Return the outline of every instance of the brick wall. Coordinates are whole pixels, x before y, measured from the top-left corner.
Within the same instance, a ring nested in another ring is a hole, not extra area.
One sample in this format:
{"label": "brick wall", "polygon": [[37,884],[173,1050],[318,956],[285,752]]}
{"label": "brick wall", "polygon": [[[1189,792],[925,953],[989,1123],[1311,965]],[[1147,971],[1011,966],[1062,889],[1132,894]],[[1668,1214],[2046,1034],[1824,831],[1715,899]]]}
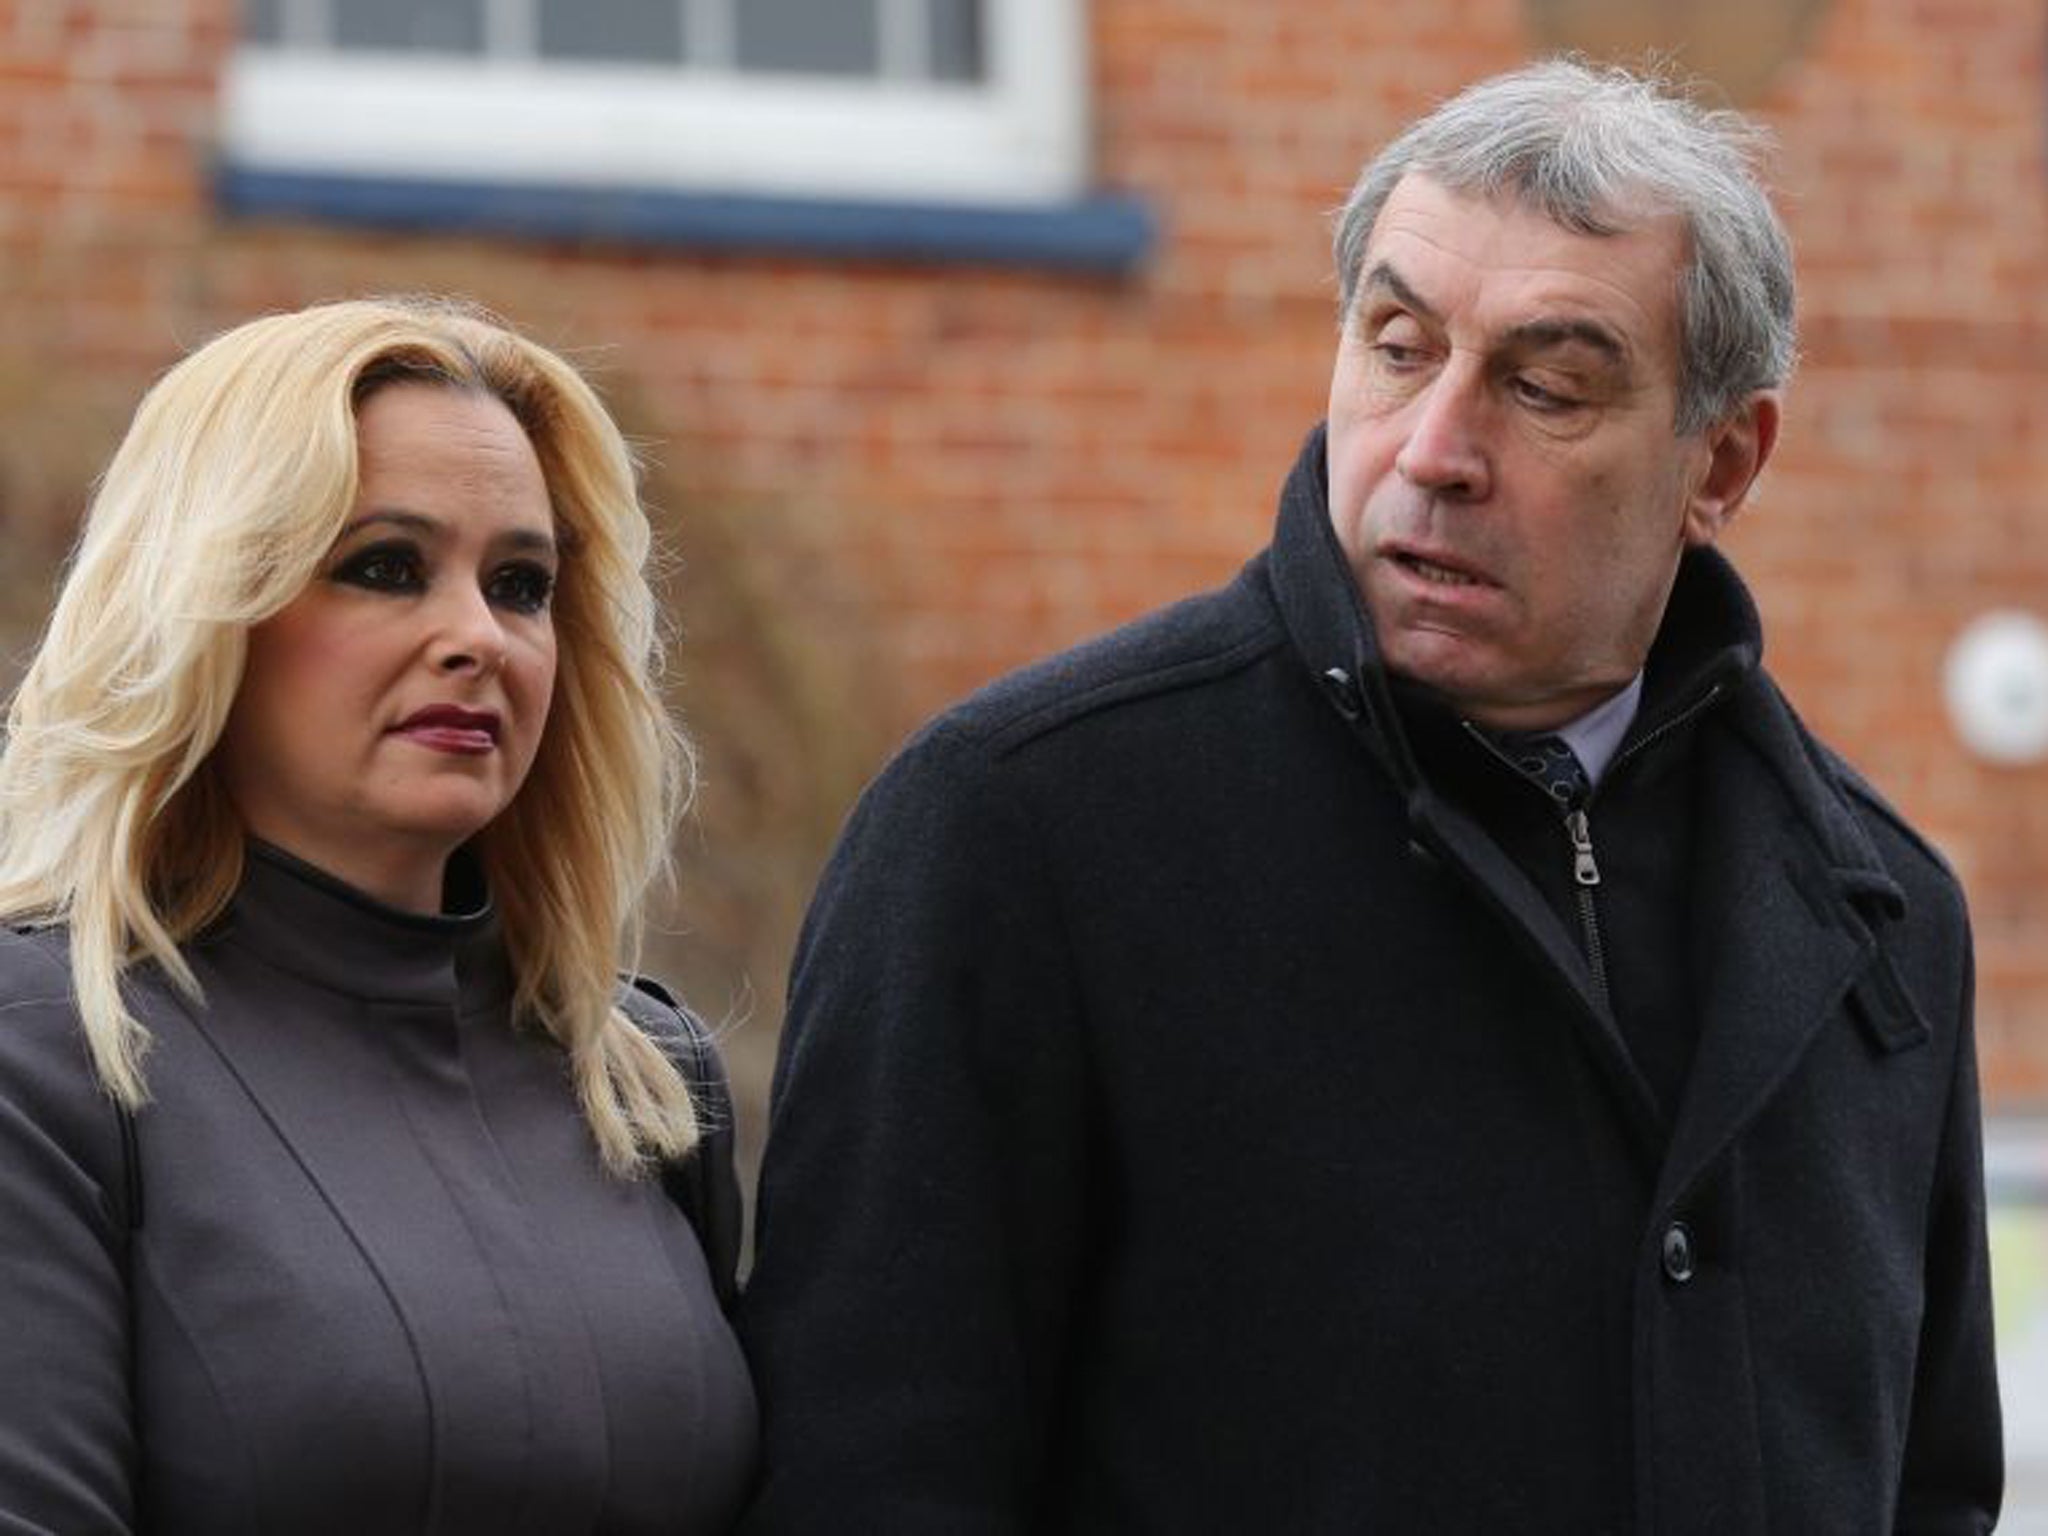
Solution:
{"label": "brick wall", "polygon": [[[1098,0],[1093,8],[1098,166],[1104,184],[1154,199],[1166,231],[1154,262],[1130,281],[531,245],[224,223],[209,206],[205,178],[216,82],[233,30],[225,0],[0,0],[0,531],[17,551],[55,548],[29,527],[76,511],[58,492],[107,451],[141,385],[187,344],[255,311],[371,289],[445,288],[474,294],[588,363],[654,455],[683,549],[745,550],[796,630],[830,628],[825,645],[857,663],[862,768],[918,715],[999,670],[1228,574],[1265,539],[1276,481],[1322,405],[1333,333],[1324,219],[1375,142],[1428,101],[1528,55],[1530,24],[1515,0],[1303,0],[1273,8],[1225,0]],[[1801,252],[1807,339],[1779,457],[1731,549],[1760,591],[1775,668],[1810,718],[1933,834],[1971,884],[1980,938],[1983,1041],[1992,1091],[2005,1103],[2048,1102],[2048,769],[1993,770],[1970,763],[1948,732],[1937,693],[1942,649],[1970,615],[1993,605],[2048,607],[2048,522],[2036,508],[2048,471],[2048,214],[2042,25],[2035,8],[1981,0],[1837,0],[1758,105],[1782,134],[1784,203]],[[770,1017],[794,898],[784,896],[751,969]],[[705,720],[713,803],[722,782],[717,721]]]}

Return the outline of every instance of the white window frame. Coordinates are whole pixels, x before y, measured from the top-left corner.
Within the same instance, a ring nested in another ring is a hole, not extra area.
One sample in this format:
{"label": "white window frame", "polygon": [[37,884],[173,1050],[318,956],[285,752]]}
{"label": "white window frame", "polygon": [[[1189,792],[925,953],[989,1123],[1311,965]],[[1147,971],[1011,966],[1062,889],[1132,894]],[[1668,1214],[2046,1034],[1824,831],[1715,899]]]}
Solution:
{"label": "white window frame", "polygon": [[918,63],[886,40],[906,33],[885,25],[884,74],[860,79],[678,67],[541,62],[506,55],[500,34],[489,39],[493,55],[475,59],[243,45],[230,58],[223,86],[222,149],[236,168],[402,179],[622,188],[880,201],[1040,206],[1071,201],[1088,190],[1085,0],[988,0],[982,81],[955,84],[907,78]]}

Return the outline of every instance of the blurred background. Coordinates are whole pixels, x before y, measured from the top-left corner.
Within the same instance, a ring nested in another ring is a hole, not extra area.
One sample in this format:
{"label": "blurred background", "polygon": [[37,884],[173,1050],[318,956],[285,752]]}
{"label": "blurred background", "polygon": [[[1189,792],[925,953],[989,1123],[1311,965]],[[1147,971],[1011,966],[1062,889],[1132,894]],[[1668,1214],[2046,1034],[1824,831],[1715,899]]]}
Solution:
{"label": "blurred background", "polygon": [[364,292],[432,289],[474,296],[585,366],[642,449],[680,647],[671,685],[703,752],[703,785],[649,962],[725,1026],[753,1156],[796,922],[831,837],[858,787],[920,716],[1005,669],[1231,574],[1268,536],[1276,487],[1325,398],[1334,322],[1326,220],[1366,156],[1404,120],[1474,78],[1559,47],[1638,62],[1653,51],[1773,125],[1782,145],[1773,176],[1799,251],[1805,351],[1776,461],[1730,546],[1764,607],[1771,665],[1812,724],[1888,792],[1959,868],[1974,901],[2000,1307],[2017,1504],[2048,1503],[2048,386],[2048,6],[2013,0],[927,0],[0,0],[0,685],[23,664],[93,479],[148,381],[196,342],[255,313]]}

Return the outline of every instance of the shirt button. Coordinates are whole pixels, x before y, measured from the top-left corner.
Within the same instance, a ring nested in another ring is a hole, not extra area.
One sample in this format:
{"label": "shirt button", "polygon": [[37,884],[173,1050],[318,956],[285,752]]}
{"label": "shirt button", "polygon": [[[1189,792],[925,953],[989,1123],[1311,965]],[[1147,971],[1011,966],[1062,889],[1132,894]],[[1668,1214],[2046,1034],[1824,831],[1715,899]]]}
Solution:
{"label": "shirt button", "polygon": [[1661,1248],[1662,1267],[1668,1279],[1677,1284],[1684,1284],[1694,1276],[1696,1262],[1693,1237],[1684,1221],[1674,1221],[1667,1228],[1663,1236]]}

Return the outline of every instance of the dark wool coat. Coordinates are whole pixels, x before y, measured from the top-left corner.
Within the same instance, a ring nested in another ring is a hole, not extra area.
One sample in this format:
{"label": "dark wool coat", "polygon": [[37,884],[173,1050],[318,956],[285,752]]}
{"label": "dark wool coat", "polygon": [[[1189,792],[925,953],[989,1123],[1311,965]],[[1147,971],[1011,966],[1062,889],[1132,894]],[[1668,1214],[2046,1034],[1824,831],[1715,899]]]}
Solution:
{"label": "dark wool coat", "polygon": [[742,1332],[764,1401],[765,1469],[752,1532],[1358,1532],[1842,1536],[1989,1531],[2000,1489],[1965,908],[1941,860],[1802,728],[1759,665],[1754,609],[1718,554],[1689,554],[1649,671],[1646,706],[1591,810],[1608,876],[1597,893],[1612,1004],[1573,925],[1567,848],[1527,853],[1505,776],[1475,813],[1455,727],[1389,689],[1327,519],[1319,432],[1287,484],[1274,545],[1229,585],[1001,683],[931,724],[869,789],[826,873],[798,954]]}

